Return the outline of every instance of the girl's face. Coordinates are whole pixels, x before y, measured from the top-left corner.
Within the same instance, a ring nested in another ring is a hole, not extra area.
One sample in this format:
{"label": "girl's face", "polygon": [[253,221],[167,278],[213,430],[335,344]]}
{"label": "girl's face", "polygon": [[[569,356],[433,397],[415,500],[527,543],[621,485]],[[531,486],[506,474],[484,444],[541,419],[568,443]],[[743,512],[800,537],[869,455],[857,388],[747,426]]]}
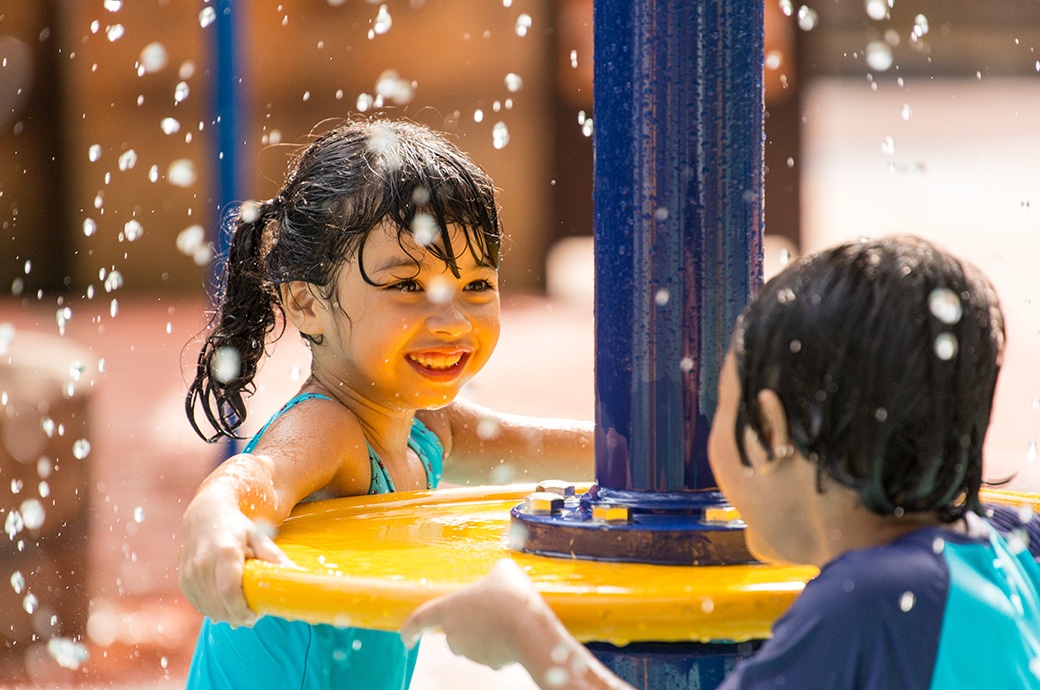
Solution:
{"label": "girl's face", "polygon": [[455,398],[463,385],[484,366],[496,346],[500,330],[500,306],[497,269],[479,264],[465,248],[465,233],[457,227],[449,227],[451,245],[462,254],[456,258],[460,275],[456,278],[446,264],[405,234],[399,244],[396,230],[377,226],[366,238],[362,252],[366,275],[375,285],[366,282],[356,260],[347,261],[339,271],[335,304],[327,305],[324,345],[313,348],[316,365],[326,369],[339,386],[346,386],[371,403],[394,409],[426,409],[446,406]]}

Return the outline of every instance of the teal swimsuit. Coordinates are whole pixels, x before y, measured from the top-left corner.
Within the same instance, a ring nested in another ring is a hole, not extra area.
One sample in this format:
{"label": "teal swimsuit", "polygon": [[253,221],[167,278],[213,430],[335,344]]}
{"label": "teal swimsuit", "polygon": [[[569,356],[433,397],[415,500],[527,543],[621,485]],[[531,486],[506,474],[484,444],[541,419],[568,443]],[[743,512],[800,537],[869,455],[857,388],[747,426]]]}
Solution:
{"label": "teal swimsuit", "polygon": [[[196,646],[186,687],[198,690],[234,688],[312,690],[347,688],[354,690],[403,690],[409,686],[419,647],[407,651],[397,633],[311,624],[264,615],[252,628],[238,627],[205,619]],[[441,477],[443,450],[440,439],[415,418],[407,444],[420,458],[426,471],[428,488],[435,489]],[[369,445],[372,479],[369,494],[390,493],[395,491],[393,483],[381,461]],[[294,397],[252,438],[242,452],[251,452],[268,426],[284,412],[304,400],[329,397],[307,392]]]}

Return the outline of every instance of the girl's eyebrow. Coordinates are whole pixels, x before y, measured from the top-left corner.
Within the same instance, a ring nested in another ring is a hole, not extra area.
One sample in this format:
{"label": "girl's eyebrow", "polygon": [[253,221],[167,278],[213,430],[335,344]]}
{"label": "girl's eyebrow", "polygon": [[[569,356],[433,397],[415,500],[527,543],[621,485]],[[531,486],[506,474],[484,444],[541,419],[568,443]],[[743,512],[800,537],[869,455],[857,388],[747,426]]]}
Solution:
{"label": "girl's eyebrow", "polygon": [[414,259],[407,257],[389,257],[384,261],[376,266],[373,272],[380,273],[406,267],[415,268],[420,262]]}

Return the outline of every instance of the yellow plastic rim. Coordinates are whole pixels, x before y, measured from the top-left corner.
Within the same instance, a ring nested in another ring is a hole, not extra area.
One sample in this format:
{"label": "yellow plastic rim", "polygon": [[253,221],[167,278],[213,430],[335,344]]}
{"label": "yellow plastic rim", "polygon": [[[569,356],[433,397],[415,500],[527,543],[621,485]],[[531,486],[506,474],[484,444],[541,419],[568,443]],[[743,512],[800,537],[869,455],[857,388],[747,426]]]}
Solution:
{"label": "yellow plastic rim", "polygon": [[[243,583],[248,603],[257,612],[310,622],[395,631],[420,603],[481,579],[498,559],[511,558],[522,567],[571,633],[581,641],[603,641],[618,645],[643,641],[721,642],[768,638],[773,621],[784,612],[818,570],[814,568],[759,565],[715,566],[665,566],[546,558],[517,552],[508,547],[509,510],[535,489],[535,484],[401,493],[323,501],[299,505],[281,527],[276,541],[298,567],[289,567],[256,560],[247,561]],[[1008,491],[983,491],[985,502],[1040,507],[1040,496]]]}

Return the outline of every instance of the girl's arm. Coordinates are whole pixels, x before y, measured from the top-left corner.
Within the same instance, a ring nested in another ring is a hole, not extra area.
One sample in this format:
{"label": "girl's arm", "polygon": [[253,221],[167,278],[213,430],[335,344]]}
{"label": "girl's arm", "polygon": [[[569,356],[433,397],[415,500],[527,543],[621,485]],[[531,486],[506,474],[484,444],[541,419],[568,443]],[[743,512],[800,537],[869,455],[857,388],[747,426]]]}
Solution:
{"label": "girl's arm", "polygon": [[487,578],[475,584],[426,603],[419,607],[403,625],[402,635],[407,645],[413,646],[425,629],[443,630],[452,652],[493,668],[500,668],[514,662],[520,663],[542,689],[619,690],[632,688],[608,670],[581,644],[572,637],[534,589],[529,579],[512,560],[504,559],[496,564]]}
{"label": "girl's arm", "polygon": [[418,411],[417,415],[443,442],[445,449],[445,480],[454,483],[480,485],[560,479],[570,481],[591,481],[594,473],[593,446],[593,422],[529,417],[499,413],[464,399],[457,399],[443,409]]}
{"label": "girl's arm", "polygon": [[[297,503],[328,484],[343,468],[357,462],[357,472],[344,473],[358,477],[358,487],[340,487],[346,496],[354,489],[363,494],[368,487],[367,451],[361,429],[355,417],[338,405],[322,401],[312,401],[288,411],[269,428],[254,453],[237,455],[224,462],[205,479],[187,508],[182,519],[183,545],[179,561],[179,585],[194,607],[210,618],[238,625],[251,625],[258,619],[246,603],[242,587],[243,565],[247,557],[287,563],[288,559],[272,541],[271,536]],[[296,411],[305,406],[306,417]],[[364,466],[356,461],[363,457]]]}

